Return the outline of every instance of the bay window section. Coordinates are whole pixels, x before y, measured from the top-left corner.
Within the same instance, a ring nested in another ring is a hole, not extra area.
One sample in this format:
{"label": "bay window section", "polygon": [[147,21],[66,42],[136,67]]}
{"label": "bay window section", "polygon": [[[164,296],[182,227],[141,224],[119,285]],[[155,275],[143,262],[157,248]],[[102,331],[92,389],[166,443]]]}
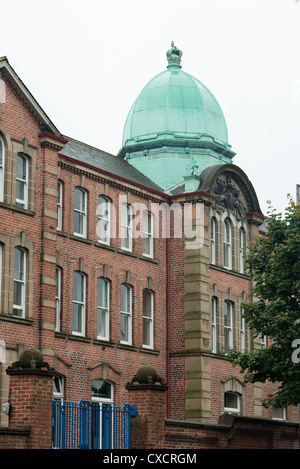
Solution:
{"label": "bay window section", "polygon": [[87,234],[87,195],[86,191],[76,186],[75,191],[74,214],[74,234],[77,236],[83,237],[85,238]]}
{"label": "bay window section", "polygon": [[26,276],[26,253],[24,249],[17,246],[14,251],[14,279],[13,302],[13,315],[23,318],[25,318],[25,298]]}
{"label": "bay window section", "polygon": [[97,338],[101,340],[109,340],[109,289],[110,285],[108,280],[102,278],[98,278],[97,293]]}
{"label": "bay window section", "polygon": [[26,209],[27,209],[28,205],[28,178],[29,162],[28,158],[22,155],[18,154],[17,158],[17,162],[16,185],[16,203]]}
{"label": "bay window section", "polygon": [[143,347],[148,348],[153,348],[153,292],[152,292],[144,288],[143,293]]}
{"label": "bay window section", "polygon": [[132,343],[132,290],[131,286],[122,283],[121,288],[121,343],[131,345]]}
{"label": "bay window section", "polygon": [[76,271],[73,276],[73,310],[72,333],[78,335],[85,336],[85,322],[86,300],[86,279],[85,275],[81,273]]}

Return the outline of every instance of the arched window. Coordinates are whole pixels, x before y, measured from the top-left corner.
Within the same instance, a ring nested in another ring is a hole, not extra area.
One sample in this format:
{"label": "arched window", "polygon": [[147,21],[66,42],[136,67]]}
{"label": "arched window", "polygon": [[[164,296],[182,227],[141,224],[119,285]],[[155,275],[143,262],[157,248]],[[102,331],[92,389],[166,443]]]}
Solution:
{"label": "arched window", "polygon": [[63,183],[62,181],[58,181],[58,190],[57,209],[57,230],[62,231],[62,226],[63,202]]}
{"label": "arched window", "polygon": [[153,292],[144,288],[143,293],[143,347],[149,348],[153,348]]}
{"label": "arched window", "polygon": [[235,392],[230,392],[230,391],[224,393],[224,411],[225,413],[236,414],[240,414],[241,410],[241,397],[239,393]]}
{"label": "arched window", "polygon": [[110,286],[109,281],[105,279],[100,277],[97,284],[97,335],[98,339],[105,340],[109,340],[109,296]]}
{"label": "arched window", "polygon": [[85,323],[86,301],[86,278],[84,274],[76,271],[73,275],[73,311],[72,330],[72,334],[84,336],[85,334]]}
{"label": "arched window", "polygon": [[216,353],[217,351],[217,299],[216,297],[212,297],[212,314],[211,318],[212,324],[212,352]]}
{"label": "arched window", "polygon": [[26,251],[20,247],[16,247],[14,253],[14,281],[13,304],[13,314],[20,317],[25,318],[25,298],[26,276]]}
{"label": "arched window", "polygon": [[101,243],[108,245],[110,244],[110,208],[111,204],[109,199],[103,196],[100,196],[98,202],[98,237],[98,241]]}
{"label": "arched window", "polygon": [[132,208],[131,206],[125,203],[123,203],[121,207],[121,248],[124,250],[128,251],[132,251],[132,220],[133,222]]}
{"label": "arched window", "polygon": [[0,134],[0,201],[3,201],[4,191],[4,172],[5,154],[5,149],[3,140]]}
{"label": "arched window", "polygon": [[55,304],[55,331],[60,331],[61,317],[61,288],[62,274],[62,270],[61,268],[57,266],[56,269],[56,283]]}
{"label": "arched window", "polygon": [[132,287],[126,284],[122,284],[121,287],[121,343],[132,345]]}
{"label": "arched window", "polygon": [[86,238],[87,235],[87,194],[85,190],[79,187],[76,187],[75,190],[74,213],[74,235]]}
{"label": "arched window", "polygon": [[224,221],[223,226],[223,241],[224,261],[224,267],[230,269],[232,268],[232,240],[231,225],[230,221],[227,217]]}
{"label": "arched window", "polygon": [[244,273],[244,257],[245,239],[245,230],[242,228],[240,228],[239,233],[239,267],[240,273]]}
{"label": "arched window", "polygon": [[149,257],[153,258],[153,214],[149,211],[144,211],[143,214],[143,255]]}
{"label": "arched window", "polygon": [[214,264],[216,263],[216,220],[213,216],[211,219],[211,263]]}
{"label": "arched window", "polygon": [[224,304],[224,342],[225,352],[226,352],[231,348],[233,347],[233,310],[232,303],[229,301],[225,301]]}
{"label": "arched window", "polygon": [[28,208],[28,185],[29,163],[29,158],[24,155],[18,154],[17,159],[17,163],[16,186],[16,203],[20,205],[24,208]]}
{"label": "arched window", "polygon": [[243,315],[244,315],[244,310],[243,306],[241,306],[240,313],[240,329],[241,347],[241,351],[244,352],[245,350],[245,319]]}

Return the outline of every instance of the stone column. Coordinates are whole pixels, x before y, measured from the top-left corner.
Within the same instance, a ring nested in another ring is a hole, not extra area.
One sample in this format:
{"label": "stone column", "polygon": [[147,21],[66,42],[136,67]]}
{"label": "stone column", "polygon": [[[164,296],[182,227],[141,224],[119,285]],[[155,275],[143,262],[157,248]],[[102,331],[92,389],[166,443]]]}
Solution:
{"label": "stone column", "polygon": [[49,368],[48,364],[43,362],[43,356],[38,350],[32,349],[27,349],[22,353],[18,362],[14,362],[11,366],[7,368],[6,372],[10,380],[9,386],[10,390],[9,401],[10,407],[9,426],[16,428],[29,428],[30,432],[27,449],[51,449],[51,406],[53,391],[53,380],[55,372],[53,368]]}

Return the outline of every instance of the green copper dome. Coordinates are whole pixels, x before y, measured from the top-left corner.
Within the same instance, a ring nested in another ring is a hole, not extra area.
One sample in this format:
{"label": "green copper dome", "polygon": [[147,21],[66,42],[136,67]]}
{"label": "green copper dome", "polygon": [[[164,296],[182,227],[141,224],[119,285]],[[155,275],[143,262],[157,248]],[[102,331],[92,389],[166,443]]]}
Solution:
{"label": "green copper dome", "polygon": [[[224,116],[219,104],[211,92],[196,78],[182,70],[180,63],[181,52],[173,46],[168,55],[168,68],[150,80],[143,89],[134,103],[127,117],[123,133],[123,147],[134,142],[139,142],[145,140],[158,138],[163,135],[169,138],[184,137],[188,139],[196,139],[202,136],[208,136],[226,146],[228,142],[227,128]],[[173,55],[179,60],[174,60]]]}
{"label": "green copper dome", "polygon": [[141,92],[132,106],[125,122],[122,141],[122,148],[119,153],[120,157],[125,158],[135,167],[156,183],[164,190],[168,190],[184,181],[187,172],[193,168],[193,174],[198,177],[199,173],[208,166],[213,164],[230,163],[234,155],[228,142],[227,126],[223,113],[218,102],[211,92],[196,78],[182,70],[181,63],[182,51],[176,48],[172,41],[171,48],[167,53],[168,64],[166,69],[148,82]]}

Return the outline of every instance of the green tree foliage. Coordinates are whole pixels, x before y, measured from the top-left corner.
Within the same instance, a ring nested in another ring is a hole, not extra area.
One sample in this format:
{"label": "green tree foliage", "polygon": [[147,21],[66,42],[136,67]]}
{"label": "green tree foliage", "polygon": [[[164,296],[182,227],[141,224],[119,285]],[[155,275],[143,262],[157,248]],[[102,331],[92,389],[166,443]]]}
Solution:
{"label": "green tree foliage", "polygon": [[270,208],[268,215],[268,233],[266,237],[261,237],[249,246],[245,255],[247,268],[254,281],[254,288],[253,292],[255,300],[244,304],[244,314],[247,325],[254,337],[268,336],[268,347],[243,353],[233,349],[229,355],[233,360],[233,365],[239,365],[244,373],[246,382],[280,382],[278,393],[263,403],[267,406],[272,404],[279,407],[300,404],[300,205],[296,206],[290,199],[289,205],[283,215]]}

